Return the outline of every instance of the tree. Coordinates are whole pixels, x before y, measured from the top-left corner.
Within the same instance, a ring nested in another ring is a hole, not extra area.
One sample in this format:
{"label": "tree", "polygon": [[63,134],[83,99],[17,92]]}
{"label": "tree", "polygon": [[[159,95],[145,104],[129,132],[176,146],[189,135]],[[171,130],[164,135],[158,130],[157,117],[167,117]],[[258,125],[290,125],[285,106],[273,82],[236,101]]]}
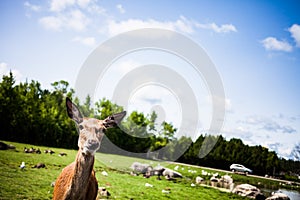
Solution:
{"label": "tree", "polygon": [[95,117],[100,119],[104,119],[109,116],[113,114],[113,113],[117,113],[123,111],[123,107],[122,107],[118,105],[113,103],[105,98],[102,99],[95,103],[95,111],[96,115]]}
{"label": "tree", "polygon": [[6,77],[5,74],[2,78],[2,82],[0,84],[0,133],[2,138],[8,140],[14,139],[14,135],[11,135],[12,131],[12,123],[14,123],[14,119],[15,113],[13,112],[18,110],[17,105],[18,105],[17,98],[17,94],[14,88],[15,80],[12,73],[11,71]]}
{"label": "tree", "polygon": [[164,121],[161,126],[162,126],[162,128],[159,135],[160,136],[167,139],[168,140],[172,140],[176,137],[174,135],[177,130],[177,128],[176,128],[170,123],[168,123]]}

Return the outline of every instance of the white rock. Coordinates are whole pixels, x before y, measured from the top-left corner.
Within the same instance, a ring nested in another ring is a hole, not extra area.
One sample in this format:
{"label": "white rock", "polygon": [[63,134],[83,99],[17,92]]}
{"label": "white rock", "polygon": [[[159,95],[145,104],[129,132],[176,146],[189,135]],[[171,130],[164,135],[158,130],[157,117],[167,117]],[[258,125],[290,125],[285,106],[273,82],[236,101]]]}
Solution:
{"label": "white rock", "polygon": [[199,176],[197,176],[195,181],[196,181],[197,184],[199,184],[203,181],[205,180],[201,177]]}
{"label": "white rock", "polygon": [[108,173],[106,171],[102,171],[101,174],[104,176],[108,176]]}
{"label": "white rock", "polygon": [[269,197],[265,200],[290,200],[290,199],[286,194],[278,192],[276,192],[272,194],[273,195]]}
{"label": "white rock", "polygon": [[164,190],[163,188],[162,193],[169,194],[171,192],[168,190]]}

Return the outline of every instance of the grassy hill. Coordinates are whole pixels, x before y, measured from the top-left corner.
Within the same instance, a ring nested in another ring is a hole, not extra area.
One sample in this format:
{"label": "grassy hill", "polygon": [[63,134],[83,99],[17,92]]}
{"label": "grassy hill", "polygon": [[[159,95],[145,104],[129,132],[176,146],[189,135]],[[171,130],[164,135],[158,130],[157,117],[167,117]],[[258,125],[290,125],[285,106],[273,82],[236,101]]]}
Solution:
{"label": "grassy hill", "polygon": [[[135,161],[146,163],[151,163],[154,167],[157,163],[152,161],[115,155],[97,153],[95,164],[95,168],[99,187],[103,186],[107,188],[111,195],[110,199],[201,199],[245,199],[234,194],[223,192],[217,189],[198,185],[191,187],[193,181],[195,176],[200,173],[201,169],[193,168],[197,172],[191,175],[188,171],[192,167],[180,167],[180,171],[185,177],[177,181],[157,180],[155,176],[148,179],[138,176],[130,176],[129,173],[131,164]],[[51,183],[55,181],[57,177],[65,166],[74,161],[77,151],[64,149],[51,148],[55,153],[51,155],[43,153],[45,149],[49,149],[48,147],[36,146],[25,144],[6,142],[15,146],[17,150],[4,150],[0,151],[0,199],[51,199],[53,191]],[[39,149],[43,152],[40,154],[32,154],[23,152],[24,147]],[[45,164],[46,168],[37,169],[31,167],[41,162]],[[18,167],[25,161],[26,166],[23,171]],[[170,190],[169,194],[161,193],[165,188]],[[67,153],[67,156],[57,156],[61,152]],[[104,176],[100,173],[105,170],[109,176]],[[167,163],[162,163],[162,165],[167,165],[171,168],[175,166]],[[145,183],[153,184],[153,187],[145,187]]]}

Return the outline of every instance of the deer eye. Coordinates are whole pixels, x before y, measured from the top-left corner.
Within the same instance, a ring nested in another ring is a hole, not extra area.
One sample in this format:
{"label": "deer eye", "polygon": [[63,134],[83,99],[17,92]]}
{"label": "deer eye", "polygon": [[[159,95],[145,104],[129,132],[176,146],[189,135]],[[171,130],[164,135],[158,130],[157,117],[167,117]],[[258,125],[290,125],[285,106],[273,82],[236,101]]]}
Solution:
{"label": "deer eye", "polygon": [[81,125],[79,125],[79,129],[81,130],[85,128]]}

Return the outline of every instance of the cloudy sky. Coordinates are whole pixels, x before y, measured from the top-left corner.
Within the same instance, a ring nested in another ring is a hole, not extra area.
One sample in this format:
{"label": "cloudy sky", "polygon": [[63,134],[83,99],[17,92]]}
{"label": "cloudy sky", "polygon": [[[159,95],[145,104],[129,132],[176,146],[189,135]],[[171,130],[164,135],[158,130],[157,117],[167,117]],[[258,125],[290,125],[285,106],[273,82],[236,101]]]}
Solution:
{"label": "cloudy sky", "polygon": [[[142,28],[162,28],[179,32],[197,43],[204,49],[215,65],[221,77],[226,97],[226,119],[221,133],[228,139],[233,137],[240,138],[248,145],[261,145],[277,152],[282,156],[288,157],[294,145],[300,141],[300,90],[300,24],[299,3],[295,1],[225,1],[148,1],[56,0],[40,1],[34,0],[16,1],[2,0],[0,4],[0,23],[1,27],[0,46],[0,75],[6,74],[11,70],[18,81],[35,80],[41,82],[44,88],[51,88],[50,84],[55,81],[66,80],[74,87],[81,66],[94,49],[108,39],[126,31]],[[135,67],[151,63],[156,64],[172,65],[178,71],[182,70],[183,77],[193,86],[193,73],[184,68],[184,64],[178,59],[160,52],[138,53],[117,60],[111,70],[120,76],[107,75],[103,80],[114,80],[114,82]],[[176,98],[170,98],[167,91],[156,92],[157,88],[153,86],[135,92],[131,98],[131,106],[135,109],[156,108],[162,114],[161,119],[172,121],[175,127],[180,119],[176,106]],[[210,105],[205,92],[197,97],[200,110],[206,110],[205,105]],[[200,118],[199,132],[205,132],[206,122],[205,117],[207,112],[203,111]],[[97,99],[104,96],[110,98],[108,93],[96,94]],[[202,90],[194,86],[195,93],[200,94]],[[159,58],[157,63],[152,60]]]}

